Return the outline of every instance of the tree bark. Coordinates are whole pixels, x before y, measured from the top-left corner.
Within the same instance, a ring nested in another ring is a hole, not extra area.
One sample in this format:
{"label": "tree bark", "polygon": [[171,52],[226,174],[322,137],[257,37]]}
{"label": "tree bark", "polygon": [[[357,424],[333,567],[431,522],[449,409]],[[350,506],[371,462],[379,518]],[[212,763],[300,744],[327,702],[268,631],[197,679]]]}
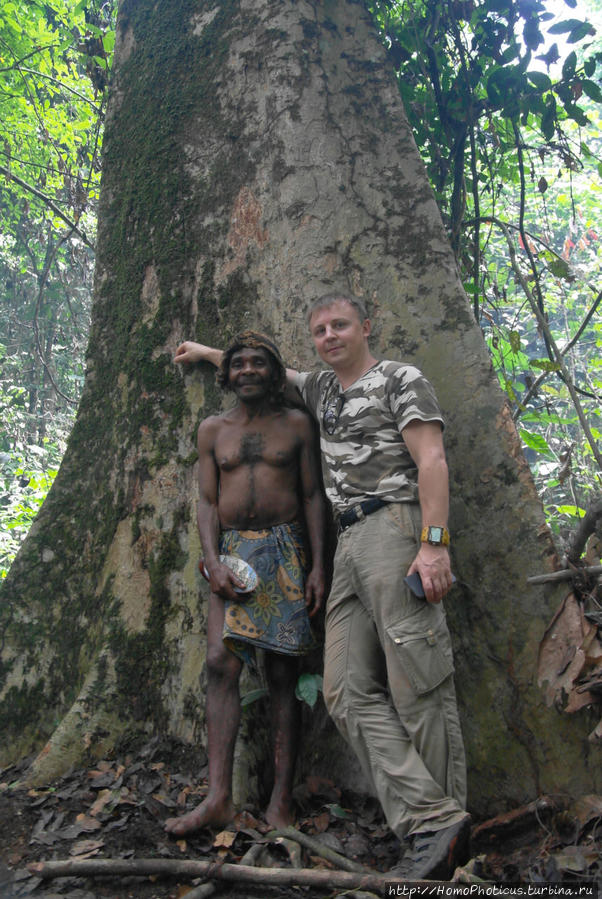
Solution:
{"label": "tree bark", "polygon": [[[486,815],[527,802],[541,792],[598,790],[602,772],[586,747],[587,715],[569,720],[545,706],[534,676],[539,641],[563,588],[525,584],[528,573],[555,569],[555,552],[517,435],[460,281],[435,201],[405,117],[392,70],[363,5],[357,0],[223,0],[124,0],[119,13],[113,88],[106,130],[94,308],[84,395],[61,472],[4,586],[0,611],[2,631],[0,722],[3,762],[37,751],[30,779],[45,781],[90,753],[103,754],[127,731],[153,730],[200,742],[204,731],[204,636],[207,590],[196,568],[200,551],[194,515],[194,436],[200,418],[223,408],[210,366],[183,372],[172,364],[174,350],[185,337],[223,346],[243,326],[271,331],[292,367],[316,365],[304,318],[309,301],[337,289],[365,297],[374,326],[373,351],[379,356],[417,363],[435,385],[447,422],[445,436],[451,472],[452,561],[459,583],[446,601],[456,652],[456,677],[469,761],[470,807]],[[312,736],[305,740],[303,766],[357,787],[358,770],[321,711],[312,718]],[[250,719],[246,745],[255,745],[256,721]]]}

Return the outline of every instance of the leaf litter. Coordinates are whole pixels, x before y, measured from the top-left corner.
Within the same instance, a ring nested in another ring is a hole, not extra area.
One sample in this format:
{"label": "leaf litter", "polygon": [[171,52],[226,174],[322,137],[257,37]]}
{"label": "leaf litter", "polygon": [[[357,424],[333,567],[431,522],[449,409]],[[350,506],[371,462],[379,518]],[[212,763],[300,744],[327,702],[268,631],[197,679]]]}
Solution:
{"label": "leaf litter", "polygon": [[[195,889],[195,882],[181,878],[119,877],[66,877],[47,882],[29,873],[28,866],[35,861],[63,859],[199,859],[236,864],[253,845],[264,844],[258,863],[265,866],[308,867],[328,871],[333,862],[288,838],[266,839],[271,829],[252,806],[238,814],[231,825],[219,831],[207,829],[175,839],[163,832],[164,820],[195,808],[207,792],[206,764],[199,766],[199,750],[156,738],[119,758],[96,761],[91,767],[74,770],[44,788],[30,789],[20,784],[29,760],[0,772],[0,897],[46,899],[64,896],[74,899],[176,899]],[[473,859],[454,876],[460,881],[602,883],[602,796],[592,795],[572,800],[548,796],[473,826]],[[378,804],[372,796],[343,790],[326,778],[310,775],[294,790],[299,813],[296,827],[319,845],[377,872],[385,872],[400,860],[401,844],[387,827]],[[215,881],[215,895],[224,899],[280,899],[302,895],[318,899],[318,894],[305,890]],[[335,897],[336,889],[322,894]]]}

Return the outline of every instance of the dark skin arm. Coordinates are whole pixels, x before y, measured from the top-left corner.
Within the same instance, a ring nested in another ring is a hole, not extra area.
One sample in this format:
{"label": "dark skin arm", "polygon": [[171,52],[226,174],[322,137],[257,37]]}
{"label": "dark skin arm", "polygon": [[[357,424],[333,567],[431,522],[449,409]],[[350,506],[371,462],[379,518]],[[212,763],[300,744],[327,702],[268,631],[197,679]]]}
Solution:
{"label": "dark skin arm", "polygon": [[309,616],[313,617],[322,607],[325,590],[324,560],[323,556],[325,533],[325,507],[321,487],[319,463],[316,448],[316,437],[312,421],[307,414],[299,413],[300,418],[299,433],[301,442],[299,456],[300,490],[304,505],[304,511],[312,558],[312,567],[307,577],[305,587],[305,598]]}
{"label": "dark skin arm", "polygon": [[201,423],[197,434],[199,498],[197,509],[197,519],[200,537],[205,555],[205,566],[208,570],[211,591],[223,599],[236,600],[238,595],[233,588],[243,586],[230,569],[219,563],[219,548],[218,544],[220,527],[218,509],[219,472],[215,459],[214,452],[215,439],[218,427],[216,418],[211,417]]}

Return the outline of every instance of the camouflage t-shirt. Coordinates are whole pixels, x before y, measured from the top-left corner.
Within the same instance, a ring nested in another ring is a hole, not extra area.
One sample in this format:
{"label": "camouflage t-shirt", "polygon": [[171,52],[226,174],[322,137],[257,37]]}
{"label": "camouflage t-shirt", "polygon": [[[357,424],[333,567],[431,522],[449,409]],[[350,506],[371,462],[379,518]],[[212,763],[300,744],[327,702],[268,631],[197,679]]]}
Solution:
{"label": "camouflage t-shirt", "polygon": [[418,501],[416,466],[401,436],[401,431],[413,420],[443,422],[435,394],[430,383],[416,367],[384,360],[376,364],[343,392],[333,370],[297,374],[294,382],[319,422],[324,480],[327,494],[336,513],[340,513],[357,502],[374,496],[394,502]]}

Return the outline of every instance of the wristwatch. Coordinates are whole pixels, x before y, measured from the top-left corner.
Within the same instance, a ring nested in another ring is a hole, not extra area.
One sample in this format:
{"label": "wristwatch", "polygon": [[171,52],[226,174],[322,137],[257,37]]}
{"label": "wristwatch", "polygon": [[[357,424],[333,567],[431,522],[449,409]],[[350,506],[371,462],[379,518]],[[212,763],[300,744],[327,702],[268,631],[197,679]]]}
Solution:
{"label": "wristwatch", "polygon": [[423,528],[421,534],[421,542],[427,543],[434,545],[439,545],[448,546],[450,542],[450,537],[449,532],[446,527],[429,526]]}

